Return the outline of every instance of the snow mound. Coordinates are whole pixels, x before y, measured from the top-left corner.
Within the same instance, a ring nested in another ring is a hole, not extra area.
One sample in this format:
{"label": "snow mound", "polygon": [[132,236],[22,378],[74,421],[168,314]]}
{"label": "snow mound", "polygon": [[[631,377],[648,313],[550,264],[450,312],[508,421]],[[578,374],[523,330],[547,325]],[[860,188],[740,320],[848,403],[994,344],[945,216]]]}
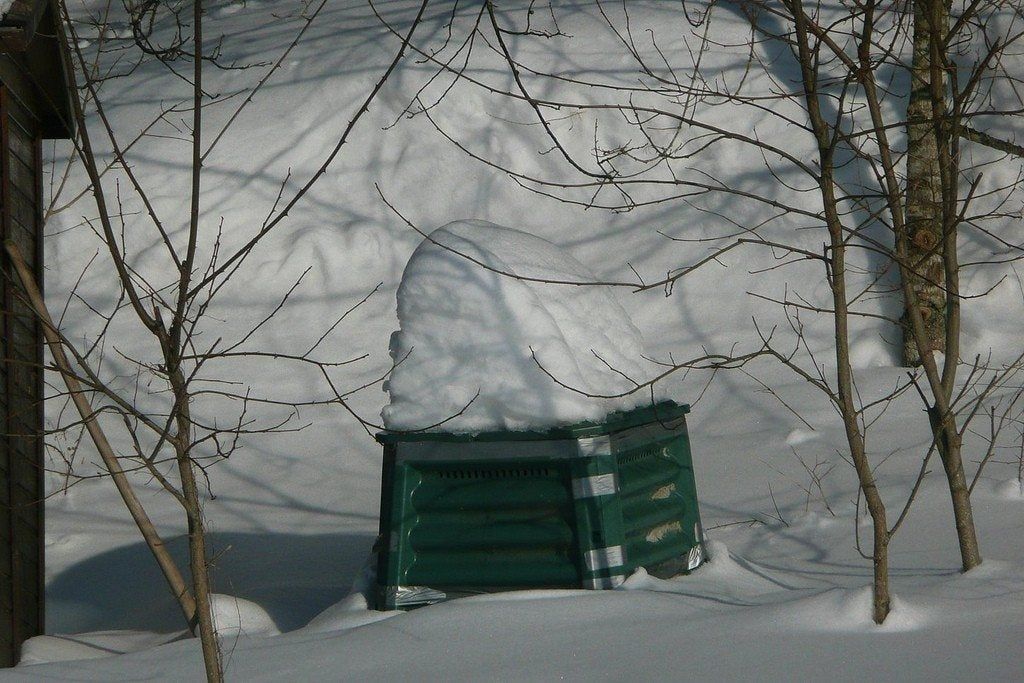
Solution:
{"label": "snow mound", "polygon": [[537,280],[595,284],[596,278],[586,267],[553,243],[520,231],[477,220],[452,222],[434,231],[414,252],[404,271],[397,297],[399,328],[391,337],[390,354],[396,366],[385,386],[391,400],[381,413],[386,427],[397,431],[432,428],[443,422],[444,431],[465,432],[535,428],[603,418],[612,411],[632,408],[651,401],[649,388],[619,396],[647,380],[641,333],[606,286],[557,284]]}
{"label": "snow mound", "polygon": [[771,578],[767,570],[745,559],[733,555],[726,544],[720,541],[709,540],[706,545],[708,560],[690,574],[669,579],[660,579],[649,574],[642,567],[633,573],[621,587],[625,590],[637,590],[679,594],[710,601],[719,601],[726,604],[751,606],[760,601],[762,597],[779,594],[782,586]]}
{"label": "snow mound", "polygon": [[1017,479],[1000,481],[995,487],[995,492],[999,497],[1011,500],[1024,500],[1024,481]]}
{"label": "snow mound", "polygon": [[316,616],[300,630],[307,633],[334,633],[352,629],[403,614],[399,611],[377,611],[369,608],[369,597],[375,586],[375,554],[370,554],[354,581],[350,593],[340,601],[328,607]]}
{"label": "snow mound", "polygon": [[82,634],[60,634],[36,636],[25,641],[22,646],[18,667],[44,663],[95,659],[145,650],[190,637],[187,631],[171,633],[156,633],[137,631],[119,630],[95,632]]}
{"label": "snow mound", "polygon": [[757,616],[766,625],[798,631],[816,632],[902,632],[922,629],[932,621],[933,617],[929,608],[908,604],[894,595],[891,599],[891,609],[883,624],[877,626],[872,619],[872,590],[870,586],[855,589],[833,588],[809,597],[783,601],[759,612]]}
{"label": "snow mound", "polygon": [[366,597],[358,593],[353,593],[337,603],[328,607],[310,621],[301,631],[307,633],[334,633],[348,630],[404,614],[398,611],[378,611],[369,609]]}
{"label": "snow mound", "polygon": [[233,596],[218,594],[211,594],[212,611],[214,624],[218,635],[223,638],[241,635],[277,635],[279,631],[276,625],[264,608],[253,602]]}

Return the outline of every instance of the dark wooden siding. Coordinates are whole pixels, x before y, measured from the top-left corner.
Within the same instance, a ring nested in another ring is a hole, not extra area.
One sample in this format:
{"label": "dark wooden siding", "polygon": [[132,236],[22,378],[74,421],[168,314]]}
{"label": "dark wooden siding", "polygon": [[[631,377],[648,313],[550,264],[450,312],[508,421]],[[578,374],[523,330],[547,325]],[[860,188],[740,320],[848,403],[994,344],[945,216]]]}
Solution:
{"label": "dark wooden siding", "polygon": [[[0,427],[0,509],[0,665],[16,663],[21,641],[43,631],[43,580],[42,395],[42,348],[39,325],[20,296],[16,277],[4,251],[2,258],[0,337],[0,414],[3,418]],[[42,285],[41,194],[39,122],[13,93],[0,84],[0,238],[15,242],[35,273],[38,285]]]}

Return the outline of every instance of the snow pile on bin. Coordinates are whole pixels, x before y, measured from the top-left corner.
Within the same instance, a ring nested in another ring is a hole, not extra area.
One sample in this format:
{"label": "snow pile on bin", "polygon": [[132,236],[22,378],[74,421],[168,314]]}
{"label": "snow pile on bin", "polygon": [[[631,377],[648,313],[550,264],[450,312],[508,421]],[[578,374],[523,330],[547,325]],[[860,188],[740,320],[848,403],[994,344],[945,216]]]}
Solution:
{"label": "snow pile on bin", "polygon": [[450,432],[517,430],[604,419],[609,413],[651,403],[649,388],[616,398],[595,397],[620,394],[649,379],[653,364],[644,359],[642,335],[606,286],[553,284],[510,277],[592,283],[597,279],[585,266],[557,246],[534,235],[476,220],[465,220],[439,227],[417,248],[406,267],[397,295],[399,328],[391,337],[390,352],[396,366],[385,386],[391,400],[381,413],[386,427],[397,431],[431,427]]}

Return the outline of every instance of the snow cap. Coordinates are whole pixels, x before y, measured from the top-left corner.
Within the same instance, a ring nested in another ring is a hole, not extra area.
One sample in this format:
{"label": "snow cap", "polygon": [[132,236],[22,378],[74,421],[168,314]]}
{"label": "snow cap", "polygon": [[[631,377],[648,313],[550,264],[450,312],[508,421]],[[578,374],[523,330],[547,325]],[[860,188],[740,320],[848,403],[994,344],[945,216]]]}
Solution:
{"label": "snow cap", "polygon": [[399,329],[391,336],[390,353],[396,366],[385,386],[391,400],[381,413],[386,427],[395,430],[431,429],[452,432],[537,429],[587,420],[601,420],[610,412],[649,403],[652,396],[648,387],[622,397],[603,397],[628,391],[649,378],[649,362],[643,360],[643,337],[607,286],[597,285],[593,273],[559,246],[527,233],[478,220],[462,220],[438,228],[418,246],[407,265],[397,294]]}

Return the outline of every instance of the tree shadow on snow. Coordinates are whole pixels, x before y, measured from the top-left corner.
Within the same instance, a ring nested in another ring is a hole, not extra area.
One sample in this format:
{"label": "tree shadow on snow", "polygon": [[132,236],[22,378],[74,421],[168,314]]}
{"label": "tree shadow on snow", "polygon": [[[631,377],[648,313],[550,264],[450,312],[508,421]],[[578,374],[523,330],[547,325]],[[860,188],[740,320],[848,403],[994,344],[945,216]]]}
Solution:
{"label": "tree shadow on snow", "polygon": [[[255,602],[265,609],[282,632],[303,626],[313,617],[345,596],[369,557],[374,535],[363,533],[327,534],[305,536],[273,533],[213,533],[209,541],[214,591]],[[119,629],[169,632],[185,629],[182,615],[146,544],[139,542],[91,557],[53,577],[46,587],[47,633],[74,633]],[[183,571],[187,570],[187,538],[179,535],[167,543]]]}

